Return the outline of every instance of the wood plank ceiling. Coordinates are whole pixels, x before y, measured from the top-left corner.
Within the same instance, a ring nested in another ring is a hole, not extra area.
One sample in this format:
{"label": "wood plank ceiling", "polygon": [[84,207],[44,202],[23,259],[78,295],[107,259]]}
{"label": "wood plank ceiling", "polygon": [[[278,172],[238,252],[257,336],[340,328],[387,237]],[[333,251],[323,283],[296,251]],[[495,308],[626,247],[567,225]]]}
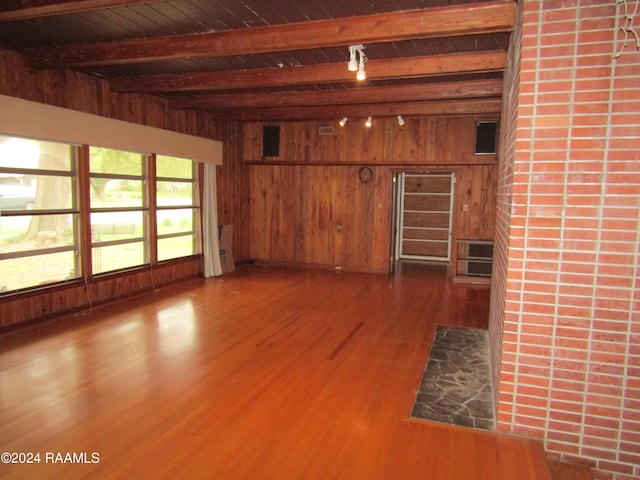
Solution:
{"label": "wood plank ceiling", "polygon": [[[23,53],[33,69],[74,69],[107,79],[114,92],[144,92],[166,97],[172,108],[208,109],[220,119],[270,121],[406,115],[486,113],[499,112],[507,43],[515,22],[515,3],[510,0],[469,2],[461,0],[201,0],[5,0],[0,3],[0,46]],[[366,80],[359,82],[347,68],[349,45],[364,44]]]}

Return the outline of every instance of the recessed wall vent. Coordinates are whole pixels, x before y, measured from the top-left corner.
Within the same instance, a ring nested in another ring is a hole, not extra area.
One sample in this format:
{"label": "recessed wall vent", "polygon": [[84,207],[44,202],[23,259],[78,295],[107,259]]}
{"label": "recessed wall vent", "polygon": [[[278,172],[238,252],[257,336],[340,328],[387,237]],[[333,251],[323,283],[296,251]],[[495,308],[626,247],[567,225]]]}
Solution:
{"label": "recessed wall vent", "polygon": [[335,134],[334,127],[332,126],[322,126],[318,128],[318,131],[319,135],[325,136],[329,135],[333,135]]}

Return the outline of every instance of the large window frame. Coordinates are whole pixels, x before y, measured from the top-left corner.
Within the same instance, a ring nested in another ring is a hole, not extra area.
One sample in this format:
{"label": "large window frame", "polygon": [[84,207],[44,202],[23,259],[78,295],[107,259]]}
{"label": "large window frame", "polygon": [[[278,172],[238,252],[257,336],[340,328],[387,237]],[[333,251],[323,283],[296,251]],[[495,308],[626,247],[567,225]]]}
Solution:
{"label": "large window frame", "polygon": [[[156,200],[157,183],[173,177],[155,178],[155,154],[142,154],[141,175],[90,172],[90,146],[65,144],[70,148],[70,169],[61,171],[35,168],[26,168],[0,167],[0,174],[20,176],[29,175],[66,177],[71,185],[71,205],[67,208],[43,208],[0,211],[0,221],[5,217],[66,215],[70,217],[73,241],[68,245],[43,245],[39,247],[0,253],[0,260],[41,256],[54,253],[72,252],[74,257],[74,272],[70,277],[49,282],[31,272],[34,278],[31,286],[24,286],[2,290],[0,284],[0,297],[72,282],[86,282],[97,276],[101,277],[116,274],[125,271],[149,268],[160,263],[182,260],[200,254],[202,250],[202,237],[200,229],[200,213],[199,164],[193,159],[192,178],[188,179],[180,178],[181,183],[186,181],[192,185],[192,211],[193,219],[191,231],[158,236],[156,223],[158,207]],[[108,180],[131,181],[141,182],[143,197],[141,206],[125,207],[94,206],[91,201],[90,182],[93,177]],[[139,212],[142,216],[142,232],[125,238],[109,238],[97,235],[91,224],[92,214],[102,214],[107,213],[117,215],[124,212]],[[136,242],[143,242],[143,259],[142,264],[110,270],[95,272],[93,260],[97,248],[124,246]],[[193,254],[175,257],[158,262],[158,240],[191,234],[193,243]],[[7,138],[25,138],[12,134],[6,134]],[[175,209],[177,205],[162,208]]]}
{"label": "large window frame", "polygon": [[[68,179],[70,200],[68,206],[53,208],[40,208],[47,205],[38,204],[39,199],[35,198],[24,206],[6,210],[0,209],[0,222],[4,219],[19,221],[21,217],[28,218],[27,236],[33,227],[34,219],[39,218],[37,225],[45,218],[52,219],[56,216],[69,225],[70,233],[70,242],[66,245],[55,241],[55,232],[41,230],[37,232],[35,240],[26,243],[25,248],[17,248],[17,250],[0,252],[0,262],[8,260],[33,258],[35,263],[42,264],[34,260],[38,257],[43,258],[48,255],[71,253],[72,257],[68,270],[64,279],[51,279],[46,274],[38,280],[36,284],[14,288],[9,288],[4,284],[0,284],[0,295],[8,293],[52,285],[80,279],[85,272],[82,261],[82,246],[80,224],[80,210],[78,200],[78,154],[77,146],[58,142],[43,142],[38,143],[56,144],[68,150],[68,168],[63,169],[24,167],[14,167],[0,166],[0,174],[5,177],[26,178],[37,178],[41,184],[48,178]],[[30,140],[10,135],[0,135],[8,141],[13,140],[28,142]]]}
{"label": "large window frame", "polygon": [[[160,161],[173,160],[180,162],[187,161],[188,159],[155,154],[151,158],[151,167],[155,180],[155,194],[152,201],[156,213],[155,218],[156,259],[159,263],[177,258],[164,255],[159,243],[164,240],[179,239],[185,237],[190,237],[192,256],[202,253],[201,226],[201,208],[198,165],[193,161],[190,176],[171,176],[158,173]],[[160,226],[162,222],[158,221],[161,214],[178,213],[176,212],[190,210],[190,216],[191,226],[172,233],[160,233]],[[161,186],[167,183],[183,185],[189,188],[191,201],[188,205],[178,202],[159,202]]]}
{"label": "large window frame", "polygon": [[[91,186],[92,180],[103,181],[107,184],[111,182],[129,182],[139,184],[140,201],[138,205],[125,206],[111,205],[105,205],[95,206],[94,201],[98,204],[98,199],[91,194],[90,199],[91,229],[92,275],[102,275],[121,270],[128,270],[151,264],[149,216],[149,155],[95,147],[89,147],[89,182]],[[135,162],[138,173],[123,173],[122,165],[110,172],[105,173],[94,170],[94,156],[97,157],[98,150],[126,156],[127,163]],[[137,243],[141,250],[139,258],[132,263],[124,253],[128,247],[134,250]],[[104,269],[101,257],[103,248],[110,252],[115,250],[117,254],[113,255],[108,268]],[[109,221],[93,221],[99,217],[112,219]],[[139,221],[131,223],[131,218],[135,218],[139,215]],[[128,223],[119,219],[129,217]]]}

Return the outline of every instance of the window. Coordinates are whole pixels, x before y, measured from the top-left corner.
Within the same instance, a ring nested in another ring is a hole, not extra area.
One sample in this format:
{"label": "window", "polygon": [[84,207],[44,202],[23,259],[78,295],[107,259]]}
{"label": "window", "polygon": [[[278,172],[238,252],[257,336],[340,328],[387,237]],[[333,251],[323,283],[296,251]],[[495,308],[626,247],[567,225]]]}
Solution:
{"label": "window", "polygon": [[[83,147],[0,135],[0,273],[0,294],[130,269],[201,253],[200,214],[197,163],[189,159],[141,154],[99,147]],[[88,178],[88,185],[80,185],[80,178]],[[84,221],[90,224],[88,229],[81,228]],[[77,168],[87,165],[88,171]]]}
{"label": "window", "polygon": [[156,199],[157,243],[158,260],[161,261],[196,254],[200,250],[197,240],[197,234],[199,223],[197,172],[196,166],[192,160],[159,155],[156,158]]}
{"label": "window", "polygon": [[0,272],[0,292],[7,292],[79,278],[82,274],[79,259],[80,253],[78,231],[79,214],[76,191],[77,180],[76,167],[76,147],[67,144],[30,140],[14,137],[0,136]]}
{"label": "window", "polygon": [[140,266],[149,263],[148,221],[147,168],[147,157],[140,154],[90,146],[90,192],[92,267],[94,274]]}

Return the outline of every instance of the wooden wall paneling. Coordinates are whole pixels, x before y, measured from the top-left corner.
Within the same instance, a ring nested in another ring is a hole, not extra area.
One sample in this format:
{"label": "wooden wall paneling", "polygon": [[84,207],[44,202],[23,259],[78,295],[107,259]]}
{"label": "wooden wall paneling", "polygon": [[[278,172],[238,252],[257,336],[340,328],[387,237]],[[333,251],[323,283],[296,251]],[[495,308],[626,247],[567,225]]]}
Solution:
{"label": "wooden wall paneling", "polygon": [[[278,160],[287,162],[296,160],[297,159],[302,159],[299,150],[303,145],[302,139],[300,137],[301,132],[299,130],[296,122],[269,122],[264,125],[279,125],[280,129],[280,154],[277,158]],[[260,151],[262,151],[262,141],[260,144]]]}
{"label": "wooden wall paneling", "polygon": [[364,148],[364,141],[361,136],[364,128],[363,125],[364,120],[358,119],[350,119],[346,126],[343,149],[344,159],[345,162],[363,162],[364,154],[363,152]]}
{"label": "wooden wall paneling", "polygon": [[[333,135],[319,135],[319,128],[331,124],[323,121],[303,122],[288,122],[281,132],[284,146],[279,164],[282,168],[295,168],[299,191],[280,192],[280,197],[271,192],[265,202],[277,201],[286,208],[288,194],[296,197],[292,204],[293,222],[274,222],[260,238],[271,238],[279,234],[273,230],[277,226],[295,233],[292,252],[287,255],[282,249],[276,256],[271,240],[265,248],[254,247],[261,255],[260,260],[331,266],[372,271],[385,271],[390,265],[392,203],[391,199],[393,163],[405,169],[410,165],[434,171],[454,171],[459,175],[455,208],[460,211],[465,204],[468,211],[454,213],[454,234],[459,238],[488,233],[492,200],[485,182],[496,182],[491,173],[496,156],[472,156],[476,117],[408,118],[404,126],[398,127],[395,117],[375,119],[372,129],[364,128],[364,119],[352,119],[343,127],[335,125]],[[244,160],[249,162],[261,146],[261,123],[245,124]],[[362,166],[369,166],[374,173],[373,189],[366,199],[363,192],[370,185],[357,185],[357,170]],[[260,191],[279,187],[260,179],[258,184],[251,184],[252,198],[258,196]],[[272,211],[276,206],[256,206],[252,212]],[[284,233],[282,246],[289,242],[288,234]],[[262,241],[254,237],[254,245]],[[250,230],[261,231],[259,226]]]}
{"label": "wooden wall paneling", "polygon": [[487,240],[493,240],[495,233],[495,227],[497,194],[498,172],[498,165],[484,165],[484,180],[482,183],[482,187],[483,197],[481,203],[483,210],[482,214],[484,231],[482,233],[483,238]]}
{"label": "wooden wall paneling", "polygon": [[419,118],[406,118],[404,126],[399,126],[396,117],[385,119],[384,146],[383,160],[385,163],[408,164],[420,163],[420,155],[425,155],[422,151],[424,148],[424,138],[421,133],[423,121]]}
{"label": "wooden wall paneling", "polygon": [[339,208],[336,214],[336,222],[335,226],[336,246],[332,264],[341,268],[349,268],[355,265],[361,265],[362,268],[366,268],[365,261],[368,238],[363,238],[367,234],[366,225],[370,216],[366,202],[362,197],[366,195],[368,185],[360,182],[358,178],[358,172],[361,167],[353,166],[334,169],[337,175],[336,188],[334,194],[337,200],[336,204]]}
{"label": "wooden wall paneling", "polygon": [[443,136],[443,132],[439,132],[437,127],[440,123],[438,118],[425,118],[421,120],[421,135],[425,140],[426,144],[423,153],[419,158],[419,163],[424,164],[440,164],[444,163],[440,149],[441,148],[438,143]]}
{"label": "wooden wall paneling", "polygon": [[304,161],[330,162],[336,160],[340,161],[340,147],[343,137],[341,130],[344,130],[339,126],[337,121],[334,122],[323,121],[319,122],[314,122],[307,132],[308,137],[307,148],[304,153]]}
{"label": "wooden wall paneling", "polygon": [[384,141],[383,137],[384,129],[384,121],[381,119],[374,119],[372,128],[368,128],[364,126],[365,119],[355,119],[347,124],[349,127],[348,134],[345,138],[345,161],[366,164],[382,163],[384,150]]}
{"label": "wooden wall paneling", "polygon": [[18,79],[17,75],[23,73],[24,66],[20,65],[21,68],[14,68],[17,63],[16,59],[20,56],[7,50],[0,49],[0,65],[6,65],[7,67],[3,69],[2,74],[0,77],[0,91],[4,92],[4,94],[16,97],[19,97],[18,86],[29,81],[29,77],[22,79]]}
{"label": "wooden wall paneling", "polygon": [[389,236],[387,200],[382,197],[389,193],[388,189],[379,189],[381,175],[377,173],[377,167],[372,167],[372,176],[370,182],[362,183],[358,178],[359,166],[319,165],[314,166],[252,165],[251,188],[252,248],[251,253],[254,259],[279,263],[292,263],[344,268],[353,270],[384,271],[388,265]]}
{"label": "wooden wall paneling", "polygon": [[[338,121],[281,122],[281,156],[267,159],[271,161],[326,164],[333,163],[396,164],[408,165],[469,164],[497,163],[496,155],[473,155],[476,116],[461,117],[408,117],[404,126],[399,126],[395,117],[374,118],[372,128],[364,127],[364,118],[351,118],[344,127],[338,126]],[[245,123],[244,161],[254,162],[262,160],[262,122]],[[332,134],[320,135],[320,128],[334,129]]]}
{"label": "wooden wall paneling", "polygon": [[424,118],[420,136],[425,139],[424,155],[418,157],[418,162],[428,164],[480,164],[497,163],[497,155],[474,155],[475,125],[479,118],[470,116],[468,117],[452,117]]}
{"label": "wooden wall paneling", "polygon": [[370,128],[363,127],[361,131],[364,136],[364,148],[362,152],[363,156],[361,160],[365,165],[381,164],[383,163],[384,153],[384,139],[383,135],[384,131],[384,119],[373,119],[373,126]]}
{"label": "wooden wall paneling", "polygon": [[292,169],[285,166],[274,166],[273,187],[276,201],[272,202],[270,206],[271,226],[270,224],[271,243],[272,247],[271,251],[274,257],[282,261],[289,261],[291,253],[295,251],[295,239],[296,231],[293,224],[297,212],[300,207],[296,197],[293,193],[300,191],[300,178],[296,173],[300,171],[301,167],[296,167]]}
{"label": "wooden wall paneling", "polygon": [[334,232],[335,226],[335,211],[340,209],[341,200],[336,194],[336,182],[332,180],[335,174],[330,166],[313,166],[307,167],[295,166],[298,192],[294,191],[296,214],[288,228],[295,232],[295,245],[289,261],[299,264],[322,265],[330,265],[334,264],[335,238]]}
{"label": "wooden wall paneling", "polygon": [[495,217],[496,185],[497,185],[497,166],[491,165],[484,165],[474,168],[473,185],[472,190],[471,209],[475,218],[471,225],[471,234],[473,239],[489,240],[493,240]]}
{"label": "wooden wall paneling", "polygon": [[[363,167],[359,166],[353,166],[349,168],[350,172],[346,178],[348,194],[345,199],[344,212],[348,220],[350,214],[353,218],[349,221],[353,226],[344,225],[345,239],[344,257],[341,264],[352,270],[381,271],[386,270],[389,236],[385,224],[386,211],[382,208],[377,208],[381,201],[380,194],[380,184],[384,181],[381,172],[388,169],[372,165]],[[377,237],[382,234],[386,241],[380,245]],[[363,181],[367,175],[370,168],[371,175],[368,181]],[[381,247],[382,251],[377,250]]]}
{"label": "wooden wall paneling", "polygon": [[385,129],[384,133],[383,148],[382,161],[387,164],[392,163],[397,160],[397,150],[395,146],[398,141],[397,137],[399,132],[394,132],[391,128],[389,122],[385,122]]}
{"label": "wooden wall paneling", "polygon": [[271,187],[274,183],[271,179],[275,167],[258,167],[256,166],[251,168],[251,184],[252,188],[250,198],[251,237],[253,240],[250,253],[252,259],[259,260],[265,260],[269,259],[271,243],[270,240],[271,212],[267,210],[273,194]]}
{"label": "wooden wall paneling", "polygon": [[446,165],[456,163],[451,159],[455,158],[455,151],[460,143],[465,143],[470,140],[464,136],[464,130],[459,127],[468,119],[456,117],[454,118],[443,117],[438,118],[430,118],[426,123],[426,128],[425,135],[429,140],[428,156],[424,162],[430,165]]}
{"label": "wooden wall paneling", "polygon": [[304,167],[296,166],[291,168],[294,172],[296,181],[289,193],[294,199],[294,209],[288,219],[290,223],[284,227],[290,230],[294,237],[294,246],[287,261],[303,264],[313,264],[318,263],[322,260],[316,258],[321,252],[316,250],[315,245],[311,245],[311,241],[319,242],[321,235],[312,219],[319,217],[319,206],[313,202],[319,195],[318,190],[324,186],[307,175]]}
{"label": "wooden wall paneling", "polygon": [[456,263],[458,240],[493,240],[494,231],[497,173],[497,165],[465,165],[456,168],[456,180],[454,206],[454,222],[452,252],[452,273],[455,273],[457,267]]}
{"label": "wooden wall paneling", "polygon": [[312,243],[311,247],[320,249],[321,253],[318,257],[316,263],[332,265],[341,265],[343,261],[342,257],[345,246],[345,225],[350,223],[345,217],[345,205],[350,201],[349,193],[345,187],[347,173],[343,167],[334,166],[321,167],[320,174],[314,181],[320,184],[318,203],[321,207],[318,227],[321,243]]}
{"label": "wooden wall paneling", "polygon": [[368,194],[370,199],[369,205],[371,220],[366,226],[367,230],[367,238],[371,238],[367,253],[369,257],[369,261],[368,266],[370,270],[380,272],[388,272],[390,267],[391,229],[391,209],[392,205],[391,198],[392,174],[391,170],[381,167],[372,167],[374,175],[372,181],[367,187],[373,189]]}
{"label": "wooden wall paneling", "polygon": [[[295,179],[287,193],[291,196],[293,208],[286,219],[289,222],[285,226],[293,237],[293,246],[286,261],[289,262],[302,264],[306,263],[313,264],[315,261],[314,254],[319,253],[314,251],[313,246],[309,244],[309,238],[318,237],[319,235],[317,231],[309,231],[309,224],[306,220],[312,215],[311,211],[310,200],[316,196],[314,190],[318,187],[309,180],[308,176],[304,174],[305,168],[300,166],[287,167],[292,172]],[[284,198],[283,202],[286,204],[289,200]]]}
{"label": "wooden wall paneling", "polygon": [[175,262],[171,262],[154,267],[153,272],[150,268],[139,269],[129,272],[97,278],[87,285],[77,282],[0,299],[0,327],[5,328],[27,322],[51,318],[63,313],[74,312],[87,309],[138,293],[148,292],[156,288],[200,275],[200,261],[196,256],[186,260]]}
{"label": "wooden wall paneling", "polygon": [[398,132],[404,132],[404,140],[401,152],[397,155],[397,162],[416,163],[424,162],[421,156],[424,155],[425,145],[425,136],[421,134],[425,123],[424,119],[407,118],[409,119],[405,119],[405,125],[401,127],[396,127]]}
{"label": "wooden wall paneling", "polygon": [[218,220],[220,224],[233,224],[233,232],[232,249],[234,260],[238,262],[245,261],[251,258],[249,229],[250,215],[250,208],[248,195],[250,182],[249,171],[249,166],[242,161],[242,146],[243,132],[242,125],[237,122],[224,122],[216,125],[216,138],[223,141],[223,164],[217,167],[218,211]]}
{"label": "wooden wall paneling", "polygon": [[[335,225],[331,233],[335,238],[334,245],[335,249],[331,258],[335,266],[352,270],[363,270],[370,271],[374,269],[373,258],[376,218],[375,199],[377,184],[377,167],[365,167],[348,165],[344,167],[331,167],[333,174],[336,178],[334,190]],[[371,172],[370,180],[363,182],[360,176],[362,168],[362,178]]]}
{"label": "wooden wall paneling", "polygon": [[262,150],[262,128],[260,123],[243,123],[243,159],[246,161],[258,161],[262,159],[261,148]]}
{"label": "wooden wall paneling", "polygon": [[276,165],[252,166],[251,173],[251,182],[252,186],[251,199],[251,236],[252,240],[251,251],[252,258],[258,260],[271,260],[281,262],[292,262],[291,254],[294,250],[294,241],[293,220],[296,215],[296,198],[295,194],[298,190],[296,169]]}
{"label": "wooden wall paneling", "polygon": [[372,226],[373,230],[372,253],[372,268],[377,271],[384,272],[390,271],[392,264],[392,235],[393,203],[392,199],[393,191],[393,176],[394,172],[392,168],[375,167],[375,188],[374,201],[375,217]]}
{"label": "wooden wall paneling", "polygon": [[367,220],[363,202],[360,197],[361,191],[357,191],[357,167],[351,166],[347,166],[340,168],[334,168],[336,179],[333,194],[336,199],[336,205],[334,233],[336,239],[334,251],[331,256],[332,264],[341,268],[348,268],[353,263],[358,263],[363,253],[356,246],[361,228],[361,223]]}
{"label": "wooden wall paneling", "polygon": [[457,178],[456,192],[458,199],[458,207],[457,236],[461,239],[488,240],[493,239],[493,231],[495,203],[497,166],[493,165],[479,165],[477,166],[467,166],[460,168]]}
{"label": "wooden wall paneling", "polygon": [[338,135],[339,139],[337,156],[336,160],[343,162],[349,162],[353,161],[352,150],[353,148],[352,143],[357,129],[361,128],[357,119],[349,119],[345,126],[339,127],[339,131]]}
{"label": "wooden wall paneling", "polygon": [[[376,174],[377,166],[354,166],[349,168],[349,174],[346,178],[347,183],[345,201],[345,217],[351,210],[353,217],[351,225],[344,225],[343,230],[345,234],[345,243],[343,254],[342,264],[351,269],[364,269],[368,271],[372,269],[372,253],[374,232],[375,212],[373,205],[375,200]],[[366,182],[361,179],[366,177],[371,170],[371,178]]]}
{"label": "wooden wall paneling", "polygon": [[472,117],[463,120],[455,118],[444,118],[445,125],[446,137],[448,141],[445,145],[446,152],[450,154],[445,157],[448,163],[453,163],[457,164],[464,163],[468,163],[473,161],[473,148],[475,135],[474,130],[475,121]]}
{"label": "wooden wall paneling", "polygon": [[472,171],[470,167],[465,166],[459,168],[456,175],[455,201],[455,205],[454,209],[456,213],[455,226],[454,230],[456,239],[469,239],[471,231],[470,223],[472,218],[471,205],[472,177]]}
{"label": "wooden wall paneling", "polygon": [[230,185],[227,190],[218,194],[218,201],[224,205],[230,205],[224,209],[228,214],[222,219],[234,224],[233,250],[236,261],[250,260],[250,247],[251,243],[250,230],[249,197],[250,185],[249,166],[244,163],[242,157],[242,124],[234,123],[231,127],[231,131],[225,142],[225,148],[229,147],[229,153],[225,155],[223,166],[225,173],[222,177],[223,184]]}
{"label": "wooden wall paneling", "polygon": [[[448,164],[453,163],[451,159],[455,157],[455,150],[457,150],[458,143],[466,140],[463,135],[458,136],[454,136],[451,127],[452,122],[447,118],[437,118],[432,122],[434,130],[430,133],[435,136],[434,141],[434,146],[433,157],[429,159],[429,163],[444,164]],[[456,121],[453,126],[457,127],[461,126]]]}
{"label": "wooden wall paneling", "polygon": [[484,183],[485,177],[485,167],[472,168],[473,173],[471,177],[471,189],[469,211],[470,211],[469,232],[469,238],[474,239],[482,239],[484,232],[487,230],[484,206],[484,200],[486,199]]}
{"label": "wooden wall paneling", "polygon": [[281,126],[281,142],[284,146],[284,150],[282,154],[282,160],[290,162],[291,161],[308,162],[307,155],[313,151],[313,147],[309,143],[307,139],[307,129],[301,127],[300,122],[285,122],[280,124]]}

